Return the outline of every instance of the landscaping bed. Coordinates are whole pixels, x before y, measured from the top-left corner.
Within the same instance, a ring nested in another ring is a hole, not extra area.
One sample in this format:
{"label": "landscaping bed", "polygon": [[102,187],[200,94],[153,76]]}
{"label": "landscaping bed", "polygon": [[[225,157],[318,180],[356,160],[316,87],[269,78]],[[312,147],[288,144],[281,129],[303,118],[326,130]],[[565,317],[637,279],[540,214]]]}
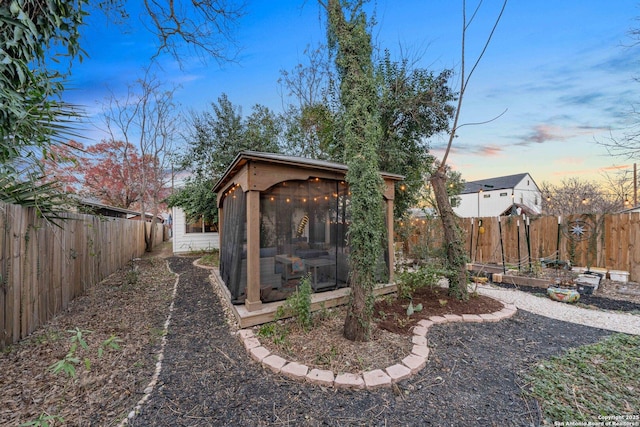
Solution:
{"label": "landscaping bed", "polygon": [[[171,257],[167,259],[171,271],[180,276],[159,379],[149,398],[129,425],[142,426],[186,425],[190,426],[231,425],[241,426],[322,425],[332,426],[409,425],[462,425],[475,426],[538,425],[543,419],[535,400],[523,396],[526,373],[537,363],[570,348],[599,341],[612,332],[555,320],[521,311],[509,320],[477,324],[455,323],[431,326],[427,338],[431,352],[426,367],[416,375],[387,389],[354,391],[330,389],[292,380],[266,370],[250,358],[237,336],[229,315],[212,289],[208,271],[193,265],[195,257]],[[129,284],[132,268],[124,269],[93,288],[87,296],[76,300],[67,311],[23,342],[0,354],[0,391],[3,397],[0,418],[2,425],[16,425],[49,416],[50,425],[118,425],[144,395],[154,371],[175,279],[162,260],[143,259],[135,263],[138,267],[136,285]],[[377,319],[408,324],[421,316],[467,312],[477,303],[480,311],[494,308],[480,305],[484,297],[471,298],[470,303],[459,308],[438,294],[406,320],[406,301],[393,313],[390,305],[377,307]],[[86,332],[87,350],[77,351],[81,361],[76,365],[76,377],[52,373],[48,368],[68,354],[73,334],[65,332],[76,328]],[[326,333],[298,336],[309,346],[322,342],[339,348]],[[376,353],[389,343],[372,342],[366,356],[369,367],[380,362]],[[102,357],[98,358],[99,347],[114,334],[119,340],[119,349],[105,348]],[[335,315],[334,335],[339,338],[343,316]],[[316,347],[315,356],[337,357]],[[386,335],[402,341],[406,336],[395,333]],[[84,356],[91,360],[90,370],[85,369]],[[415,295],[413,305],[420,303]]]}
{"label": "landscaping bed", "polygon": [[[133,261],[130,265],[90,288],[88,294],[75,299],[66,310],[21,342],[0,351],[0,393],[2,400],[0,407],[0,425],[16,426],[30,422],[40,425],[86,426],[90,425],[105,426],[117,425],[135,405],[153,374],[176,277],[168,270],[165,260],[156,257]],[[58,373],[53,373],[56,362],[61,369]],[[86,343],[86,350],[80,342]]]}

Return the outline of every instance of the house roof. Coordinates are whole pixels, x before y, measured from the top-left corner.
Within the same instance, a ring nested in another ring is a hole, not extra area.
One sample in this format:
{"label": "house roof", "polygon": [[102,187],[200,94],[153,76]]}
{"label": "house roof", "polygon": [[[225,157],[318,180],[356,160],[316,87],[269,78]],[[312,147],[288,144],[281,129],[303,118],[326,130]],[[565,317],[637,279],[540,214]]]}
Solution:
{"label": "house roof", "polygon": [[[526,173],[517,174],[474,181],[465,182],[465,187],[461,193],[462,194],[478,193],[480,190],[487,191],[505,189],[513,188],[530,174]],[[534,180],[534,185],[536,185]]]}
{"label": "house roof", "polygon": [[[226,185],[229,180],[234,176],[237,171],[250,161],[263,161],[295,167],[301,167],[318,169],[345,174],[349,168],[346,165],[339,163],[323,160],[304,158],[305,157],[291,156],[274,153],[261,152],[246,150],[239,153],[231,164],[225,171],[221,179],[215,185],[213,191],[216,192]],[[403,180],[405,176],[384,172],[380,172],[383,178],[394,180]]]}
{"label": "house roof", "polygon": [[517,203],[513,203],[513,204],[504,210],[499,216],[507,216],[525,214],[530,217],[539,214],[526,205]]}
{"label": "house roof", "polygon": [[124,208],[107,205],[95,199],[76,197],[74,197],[79,205],[89,208],[108,210],[125,214],[130,215],[141,214],[137,211]]}

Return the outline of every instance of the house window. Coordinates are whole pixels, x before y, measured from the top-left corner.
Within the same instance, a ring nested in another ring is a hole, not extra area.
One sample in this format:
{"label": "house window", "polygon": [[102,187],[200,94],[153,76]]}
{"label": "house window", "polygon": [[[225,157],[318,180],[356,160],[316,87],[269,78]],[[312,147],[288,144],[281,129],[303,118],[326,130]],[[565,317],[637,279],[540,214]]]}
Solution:
{"label": "house window", "polygon": [[482,197],[486,198],[490,198],[491,195],[489,194],[484,194],[484,196]]}
{"label": "house window", "polygon": [[213,232],[217,231],[216,224],[210,221],[203,221],[203,217],[201,214],[197,219],[193,221],[186,224],[186,233],[204,233]]}
{"label": "house window", "polygon": [[508,193],[504,192],[505,193],[500,193],[500,197],[504,197],[508,195]]}

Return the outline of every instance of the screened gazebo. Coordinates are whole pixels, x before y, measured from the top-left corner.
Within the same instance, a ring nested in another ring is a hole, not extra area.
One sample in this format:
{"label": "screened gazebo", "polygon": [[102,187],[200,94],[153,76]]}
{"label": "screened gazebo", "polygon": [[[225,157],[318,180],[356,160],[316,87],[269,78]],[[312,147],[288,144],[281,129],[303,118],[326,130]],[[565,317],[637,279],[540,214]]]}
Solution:
{"label": "screened gazebo", "polygon": [[[347,234],[350,222],[350,192],[345,180],[346,166],[338,163],[260,152],[244,151],[237,156],[215,187],[219,212],[220,250],[220,278],[232,303],[237,306],[242,305],[249,312],[263,310],[263,303],[282,301],[293,292],[303,276],[308,276],[314,292],[332,291],[349,287],[350,267]],[[393,214],[394,184],[404,177],[382,172],[384,183],[384,200],[380,209],[385,209],[387,243],[377,271],[380,283],[393,283]]]}

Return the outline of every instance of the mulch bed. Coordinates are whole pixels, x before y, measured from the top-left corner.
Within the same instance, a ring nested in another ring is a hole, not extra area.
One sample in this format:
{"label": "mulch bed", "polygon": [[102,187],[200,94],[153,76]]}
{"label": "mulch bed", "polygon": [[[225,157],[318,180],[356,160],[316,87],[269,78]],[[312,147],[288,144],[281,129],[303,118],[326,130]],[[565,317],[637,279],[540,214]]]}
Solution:
{"label": "mulch bed", "polygon": [[298,382],[270,372],[249,358],[246,351],[227,323],[225,312],[211,289],[207,271],[192,266],[192,258],[170,257],[170,268],[181,275],[159,382],[150,399],[130,424],[137,426],[272,426],[346,426],[430,425],[437,426],[525,426],[541,424],[541,415],[535,401],[522,399],[523,375],[532,364],[570,348],[599,341],[612,332],[554,320],[522,311],[510,319],[495,323],[433,325],[427,337],[432,351],[427,365],[421,372],[389,389],[370,391],[337,390]]}
{"label": "mulch bed", "polygon": [[397,304],[391,299],[382,299],[376,302],[374,308],[374,315],[378,318],[376,322],[379,328],[392,332],[408,336],[413,334],[412,328],[421,320],[433,316],[462,313],[467,314],[482,314],[500,311],[504,306],[500,302],[488,297],[480,295],[471,295],[472,303],[461,301],[449,295],[447,289],[438,287],[422,287],[413,293],[411,301],[414,307],[421,306],[420,310],[407,317],[407,309],[410,300],[405,299],[404,303]]}

